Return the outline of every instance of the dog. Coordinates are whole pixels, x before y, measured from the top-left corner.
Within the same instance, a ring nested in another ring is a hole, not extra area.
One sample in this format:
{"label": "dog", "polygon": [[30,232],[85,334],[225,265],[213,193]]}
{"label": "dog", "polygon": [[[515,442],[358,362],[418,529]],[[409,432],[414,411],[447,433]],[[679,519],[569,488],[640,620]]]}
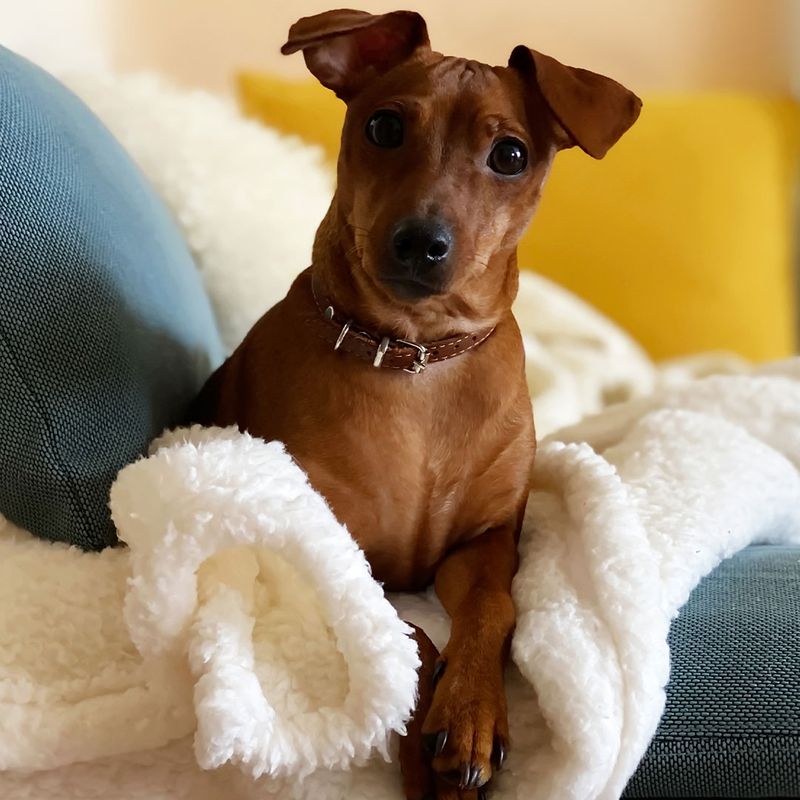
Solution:
{"label": "dog", "polygon": [[534,213],[556,152],[574,146],[599,159],[637,119],[642,102],[612,79],[568,66],[525,46],[515,47],[505,68],[446,56],[431,50],[424,19],[410,10],[377,15],[338,9],[302,19],[291,26],[283,54],[302,52],[310,72],[347,104],[335,196],[314,240],[312,265],[297,277],[285,298],[264,315],[201,391],[190,416],[195,423],[236,426],[266,440],[281,440],[363,549],[376,579],[391,591],[417,591],[432,584],[453,623],[449,642],[440,654],[421,630],[415,630],[421,657],[418,706],[399,748],[403,786],[408,800],[485,797],[488,780],[502,767],[510,741],[503,677],[516,617],[511,592],[536,440],[525,376],[523,343],[511,309],[518,285],[516,245]]}

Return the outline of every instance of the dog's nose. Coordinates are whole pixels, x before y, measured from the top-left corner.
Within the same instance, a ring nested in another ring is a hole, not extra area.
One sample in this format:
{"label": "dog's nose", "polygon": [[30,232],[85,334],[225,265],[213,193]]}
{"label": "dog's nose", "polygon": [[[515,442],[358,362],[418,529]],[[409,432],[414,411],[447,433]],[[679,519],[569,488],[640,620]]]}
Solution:
{"label": "dog's nose", "polygon": [[395,257],[403,266],[417,270],[425,270],[444,264],[451,250],[453,237],[450,228],[440,220],[432,219],[408,219],[399,223],[394,230],[392,241]]}

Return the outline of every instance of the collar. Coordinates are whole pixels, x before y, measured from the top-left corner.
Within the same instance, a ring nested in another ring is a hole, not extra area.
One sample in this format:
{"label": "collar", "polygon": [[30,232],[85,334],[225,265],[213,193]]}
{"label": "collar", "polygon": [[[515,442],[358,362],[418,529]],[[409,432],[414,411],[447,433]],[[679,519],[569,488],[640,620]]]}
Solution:
{"label": "collar", "polygon": [[321,302],[316,293],[312,277],[311,289],[314,301],[320,315],[316,319],[321,337],[331,345],[333,350],[346,352],[379,368],[399,370],[414,374],[422,373],[430,364],[451,359],[475,348],[489,338],[494,331],[494,327],[471,333],[460,334],[431,342],[420,343],[372,332],[360,326],[353,320],[340,315],[328,300]]}

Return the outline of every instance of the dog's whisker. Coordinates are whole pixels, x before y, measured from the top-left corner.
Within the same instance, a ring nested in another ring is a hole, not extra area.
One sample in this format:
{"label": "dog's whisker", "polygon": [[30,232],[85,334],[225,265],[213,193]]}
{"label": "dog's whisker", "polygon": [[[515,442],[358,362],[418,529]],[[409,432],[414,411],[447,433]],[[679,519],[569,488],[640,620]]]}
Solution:
{"label": "dog's whisker", "polygon": [[354,245],[354,246],[346,250],[344,255],[347,260],[355,254],[360,260],[362,257],[362,251],[358,245]]}
{"label": "dog's whisker", "polygon": [[365,228],[361,226],[358,226],[348,222],[346,225],[357,234],[360,233],[364,235],[368,235],[371,233],[371,229]]}

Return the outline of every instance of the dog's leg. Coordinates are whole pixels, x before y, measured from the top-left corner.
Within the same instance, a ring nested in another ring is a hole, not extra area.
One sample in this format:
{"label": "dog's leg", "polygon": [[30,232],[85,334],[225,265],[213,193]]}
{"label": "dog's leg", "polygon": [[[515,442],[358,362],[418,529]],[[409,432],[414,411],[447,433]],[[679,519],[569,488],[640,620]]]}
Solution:
{"label": "dog's leg", "polygon": [[509,739],[504,681],[504,671],[515,621],[515,610],[510,591],[518,560],[516,544],[519,524],[513,523],[492,529],[456,549],[443,560],[435,576],[435,590],[452,619],[451,637],[437,664],[438,681],[430,708],[423,724],[423,735],[434,747],[433,767],[439,777],[465,790],[483,786],[502,765],[508,748]]}
{"label": "dog's leg", "polygon": [[417,642],[421,664],[418,675],[418,699],[414,714],[407,726],[407,734],[399,740],[399,758],[405,796],[407,800],[432,800],[436,799],[435,776],[428,756],[423,749],[422,726],[431,704],[434,687],[434,672],[440,653],[426,634],[418,627],[410,623],[414,631],[414,637]]}
{"label": "dog's leg", "polygon": [[436,683],[436,668],[440,655],[435,646],[426,634],[418,627],[409,623],[414,630],[414,637],[418,645],[421,662],[417,705],[413,716],[407,726],[407,734],[399,740],[399,756],[405,800],[480,800],[476,791],[462,791],[442,781],[434,772],[431,761],[435,751],[435,742],[424,742],[422,731],[423,722],[430,709]]}

